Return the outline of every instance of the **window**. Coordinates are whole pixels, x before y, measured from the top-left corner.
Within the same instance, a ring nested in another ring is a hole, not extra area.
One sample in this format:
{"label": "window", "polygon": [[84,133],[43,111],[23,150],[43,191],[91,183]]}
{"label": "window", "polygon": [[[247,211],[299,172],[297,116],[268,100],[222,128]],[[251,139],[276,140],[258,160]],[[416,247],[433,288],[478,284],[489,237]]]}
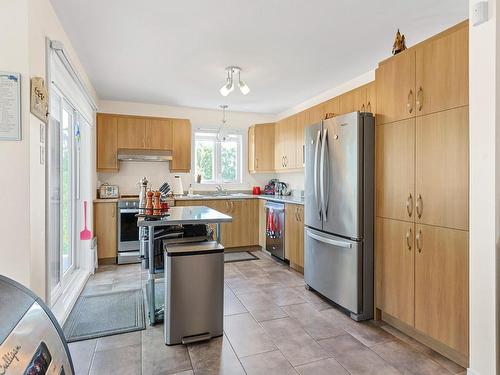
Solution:
{"label": "window", "polygon": [[201,176],[201,183],[206,184],[233,183],[242,183],[242,136],[236,132],[232,133],[228,133],[224,141],[218,141],[215,131],[201,130],[194,133],[195,145],[194,149],[195,155],[195,179],[199,173]]}

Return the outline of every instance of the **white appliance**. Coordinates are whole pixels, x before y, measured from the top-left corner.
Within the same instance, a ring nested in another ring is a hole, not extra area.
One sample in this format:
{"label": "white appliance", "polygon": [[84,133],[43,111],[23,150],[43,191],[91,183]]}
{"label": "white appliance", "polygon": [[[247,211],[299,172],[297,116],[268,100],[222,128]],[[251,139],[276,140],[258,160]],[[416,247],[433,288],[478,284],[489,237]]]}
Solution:
{"label": "white appliance", "polygon": [[308,127],[305,131],[305,241],[304,278],[307,285],[350,312],[351,318],[355,320],[373,319],[373,252],[374,230],[374,116],[370,113],[353,112],[349,114],[338,116]]}
{"label": "white appliance", "polygon": [[172,191],[174,195],[183,195],[184,193],[184,191],[181,177],[175,174],[173,184]]}

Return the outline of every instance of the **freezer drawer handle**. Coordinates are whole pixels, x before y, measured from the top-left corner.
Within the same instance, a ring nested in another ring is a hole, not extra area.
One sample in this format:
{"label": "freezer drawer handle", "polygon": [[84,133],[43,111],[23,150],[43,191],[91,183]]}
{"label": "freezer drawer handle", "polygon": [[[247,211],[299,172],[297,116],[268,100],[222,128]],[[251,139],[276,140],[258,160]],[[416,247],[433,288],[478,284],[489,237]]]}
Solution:
{"label": "freezer drawer handle", "polygon": [[341,241],[336,240],[323,237],[309,231],[306,231],[307,235],[312,238],[318,241],[329,244],[339,247],[348,248],[352,248],[352,244],[347,242]]}

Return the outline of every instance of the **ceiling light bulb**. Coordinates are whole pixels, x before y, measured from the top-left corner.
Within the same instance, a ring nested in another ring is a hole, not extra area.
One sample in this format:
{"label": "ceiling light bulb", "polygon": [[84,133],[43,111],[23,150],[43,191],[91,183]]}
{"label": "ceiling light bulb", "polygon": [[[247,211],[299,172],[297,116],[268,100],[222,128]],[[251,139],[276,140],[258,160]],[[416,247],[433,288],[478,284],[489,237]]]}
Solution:
{"label": "ceiling light bulb", "polygon": [[243,95],[247,95],[250,91],[250,89],[244,81],[239,80],[239,88],[241,92]]}
{"label": "ceiling light bulb", "polygon": [[234,84],[230,82],[229,82],[225,84],[220,90],[221,95],[225,96],[230,95],[228,94],[234,90]]}

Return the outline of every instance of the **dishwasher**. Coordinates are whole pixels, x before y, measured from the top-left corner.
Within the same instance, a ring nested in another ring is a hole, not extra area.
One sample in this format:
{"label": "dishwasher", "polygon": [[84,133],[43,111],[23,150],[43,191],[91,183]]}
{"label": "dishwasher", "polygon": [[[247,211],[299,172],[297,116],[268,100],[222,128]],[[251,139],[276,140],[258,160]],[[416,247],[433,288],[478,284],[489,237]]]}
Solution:
{"label": "dishwasher", "polygon": [[268,201],[265,205],[266,211],[266,250],[273,255],[282,260],[285,260],[285,244],[284,240],[285,232],[285,205],[282,203]]}

